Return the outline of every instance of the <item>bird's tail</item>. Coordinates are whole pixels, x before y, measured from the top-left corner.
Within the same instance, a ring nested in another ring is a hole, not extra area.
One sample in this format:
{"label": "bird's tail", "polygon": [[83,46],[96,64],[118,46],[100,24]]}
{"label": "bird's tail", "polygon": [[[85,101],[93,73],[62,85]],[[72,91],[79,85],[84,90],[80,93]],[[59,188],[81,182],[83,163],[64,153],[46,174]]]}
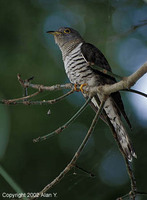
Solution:
{"label": "bird's tail", "polygon": [[[128,135],[125,129],[122,121],[119,114],[118,113],[117,108],[115,106],[113,101],[111,97],[109,97],[105,103],[104,108],[106,114],[109,119],[109,120],[112,125],[117,138],[116,138],[119,143],[120,146],[122,150],[130,162],[132,161],[132,157],[138,158],[137,157],[129,139]],[[96,107],[97,102],[93,97],[92,102]]]}

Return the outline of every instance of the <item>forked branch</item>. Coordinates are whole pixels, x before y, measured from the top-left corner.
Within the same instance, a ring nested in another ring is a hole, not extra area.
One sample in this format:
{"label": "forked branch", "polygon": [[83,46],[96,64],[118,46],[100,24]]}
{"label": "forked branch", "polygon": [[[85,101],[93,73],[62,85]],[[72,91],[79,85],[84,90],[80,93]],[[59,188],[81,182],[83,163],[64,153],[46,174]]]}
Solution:
{"label": "forked branch", "polygon": [[[33,94],[18,98],[7,100],[0,100],[0,103],[3,104],[9,104],[13,105],[20,104],[31,105],[35,105],[40,104],[38,105],[47,104],[52,104],[57,102],[61,100],[67,96],[74,92],[74,88],[73,84],[70,83],[62,85],[59,84],[51,86],[46,86],[38,84],[33,84],[29,82],[34,78],[32,77],[26,80],[22,80],[20,74],[17,75],[19,82],[24,89],[31,88],[37,89],[39,91],[34,93]],[[101,69],[102,68],[97,68],[99,71],[112,77],[120,78],[122,80],[112,85],[104,85],[96,87],[89,87],[85,86],[85,91],[89,93],[91,95],[89,96],[94,96],[94,94],[98,93],[102,93],[107,96],[108,96],[112,93],[119,91],[127,91],[131,92],[136,93],[145,97],[147,97],[147,94],[142,93],[142,92],[131,89],[130,89],[143,75],[147,73],[147,62],[142,66],[135,72],[131,75],[122,79],[123,78],[119,76],[112,73],[107,70]],[[64,89],[70,89],[72,90],[62,96],[52,100],[34,101],[29,101],[29,99],[35,96],[44,91],[51,91],[62,90]]]}

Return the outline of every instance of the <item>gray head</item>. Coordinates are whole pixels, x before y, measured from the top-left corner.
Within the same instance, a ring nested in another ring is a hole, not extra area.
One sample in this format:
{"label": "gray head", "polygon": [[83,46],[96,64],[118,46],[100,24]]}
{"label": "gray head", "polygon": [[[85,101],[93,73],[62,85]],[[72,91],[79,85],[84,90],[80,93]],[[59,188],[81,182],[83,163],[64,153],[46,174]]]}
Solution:
{"label": "gray head", "polygon": [[84,41],[83,39],[77,31],[71,28],[67,27],[62,27],[60,28],[56,31],[50,31],[46,32],[49,33],[53,35],[54,35],[55,42],[58,44],[61,50],[65,49],[66,46],[66,48],[68,47],[69,49],[69,45],[71,47],[73,46],[74,47],[80,43]]}

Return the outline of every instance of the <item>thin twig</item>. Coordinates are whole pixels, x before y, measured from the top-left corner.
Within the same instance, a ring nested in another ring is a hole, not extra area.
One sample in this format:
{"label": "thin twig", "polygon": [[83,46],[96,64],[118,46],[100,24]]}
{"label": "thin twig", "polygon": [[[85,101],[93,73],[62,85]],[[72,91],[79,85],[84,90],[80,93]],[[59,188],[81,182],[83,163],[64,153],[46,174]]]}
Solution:
{"label": "thin twig", "polygon": [[73,89],[63,95],[55,99],[50,100],[34,101],[28,101],[30,100],[24,101],[19,101],[22,100],[28,99],[35,96],[41,92],[43,91],[41,90],[31,95],[15,99],[5,100],[0,100],[0,103],[5,104],[15,105],[17,104],[32,105],[42,105],[53,104],[58,102],[62,100],[66,97],[73,93],[74,91]]}
{"label": "thin twig", "polygon": [[136,193],[140,195],[147,195],[147,192],[137,191]]}
{"label": "thin twig", "polygon": [[[131,197],[132,199],[131,195],[131,191],[130,193],[128,193],[124,195],[121,197],[117,198],[117,200],[122,200],[126,198]],[[147,195],[147,192],[144,192],[136,191],[135,195],[136,193],[136,196]]]}
{"label": "thin twig", "polygon": [[70,91],[59,97],[55,99],[51,100],[43,100],[43,104],[46,104],[44,103],[49,104],[53,104],[58,102],[62,100],[66,97],[73,93],[74,91],[74,89],[71,89]]}
{"label": "thin twig", "polygon": [[39,142],[47,139],[54,135],[59,134],[60,133],[72,123],[85,109],[89,103],[91,99],[92,98],[88,98],[88,99],[84,104],[78,111],[77,113],[76,111],[76,114],[70,118],[70,120],[60,127],[54,131],[44,136],[40,137],[37,138],[32,141],[35,142]]}
{"label": "thin twig", "polygon": [[57,84],[52,86],[46,86],[38,84],[32,84],[28,82],[24,84],[26,85],[25,86],[36,89],[40,89],[44,91],[44,90],[47,91],[52,91],[66,89],[73,89],[73,84],[69,83],[60,85],[61,84]]}
{"label": "thin twig", "polygon": [[126,89],[122,90],[119,91],[125,91],[135,93],[145,97],[147,97],[147,94],[144,93],[134,89]]}
{"label": "thin twig", "polygon": [[133,25],[130,29],[123,33],[119,34],[115,36],[110,37],[109,42],[114,42],[114,41],[119,39],[120,38],[125,37],[131,33],[132,33],[137,29],[143,26],[146,26],[147,24],[147,20],[141,20],[142,23],[141,24]]}
{"label": "thin twig", "polygon": [[28,87],[24,88],[24,97],[28,96],[28,88],[26,88]]}
{"label": "thin twig", "polygon": [[71,161],[70,162],[60,174],[50,183],[44,188],[43,189],[39,194],[37,198],[31,198],[31,200],[34,199],[38,199],[42,194],[46,192],[56,184],[62,180],[62,179],[74,166],[82,151],[87,143],[87,142],[93,131],[99,118],[104,106],[105,100],[103,100],[98,111],[97,111],[95,116],[89,129],[83,141],[77,151],[74,155]]}
{"label": "thin twig", "polygon": [[23,88],[25,88],[24,84],[24,80],[21,79],[21,75],[19,74],[17,74],[17,77],[20,84]]}
{"label": "thin twig", "polygon": [[21,75],[19,73],[17,76],[19,83],[23,86],[21,87],[26,88],[28,87],[33,88],[35,89],[45,91],[43,90],[48,91],[52,91],[66,89],[73,89],[73,84],[69,83],[60,85],[61,84],[57,84],[52,86],[46,86],[39,84],[33,84],[29,82],[35,77],[32,77],[28,79],[25,80],[21,79]]}
{"label": "thin twig", "polygon": [[12,104],[12,103],[16,104],[17,102],[18,101],[25,100],[33,97],[39,94],[40,92],[41,94],[41,90],[39,90],[39,91],[27,96],[22,97],[13,99],[6,100],[2,100],[3,103],[6,104]]}
{"label": "thin twig", "polygon": [[94,177],[96,176],[92,173],[86,170],[79,166],[75,164],[74,167],[75,167],[80,170],[89,175],[91,176],[89,177]]}

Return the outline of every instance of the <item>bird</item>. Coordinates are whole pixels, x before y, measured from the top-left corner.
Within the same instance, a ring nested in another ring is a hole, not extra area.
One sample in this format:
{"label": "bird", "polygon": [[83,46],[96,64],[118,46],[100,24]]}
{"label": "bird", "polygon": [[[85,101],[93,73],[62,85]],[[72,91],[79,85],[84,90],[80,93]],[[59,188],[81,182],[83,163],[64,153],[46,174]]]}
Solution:
{"label": "bird", "polygon": [[[47,31],[47,33],[52,34],[54,37],[55,42],[59,47],[62,53],[62,57],[64,64],[65,71],[67,75],[70,82],[76,86],[81,86],[87,85],[91,87],[99,86],[107,84],[112,84],[116,83],[115,78],[109,76],[101,72],[97,69],[92,67],[93,65],[98,66],[108,71],[113,72],[107,60],[101,51],[96,47],[92,44],[86,42],[79,33],[79,32],[69,27],[62,27],[55,31]],[[127,159],[131,162],[133,157],[137,158],[133,147],[130,140],[127,132],[121,118],[121,114],[124,117],[130,128],[131,128],[131,124],[126,114],[122,100],[119,92],[115,92],[110,95],[107,99],[104,105],[103,112],[100,117],[103,121],[113,129],[120,147],[124,154]],[[97,112],[102,98],[102,94],[95,94],[91,99],[90,104],[94,111]],[[84,93],[83,94],[86,99],[89,97],[88,94]],[[81,91],[83,90],[81,87]]]}

